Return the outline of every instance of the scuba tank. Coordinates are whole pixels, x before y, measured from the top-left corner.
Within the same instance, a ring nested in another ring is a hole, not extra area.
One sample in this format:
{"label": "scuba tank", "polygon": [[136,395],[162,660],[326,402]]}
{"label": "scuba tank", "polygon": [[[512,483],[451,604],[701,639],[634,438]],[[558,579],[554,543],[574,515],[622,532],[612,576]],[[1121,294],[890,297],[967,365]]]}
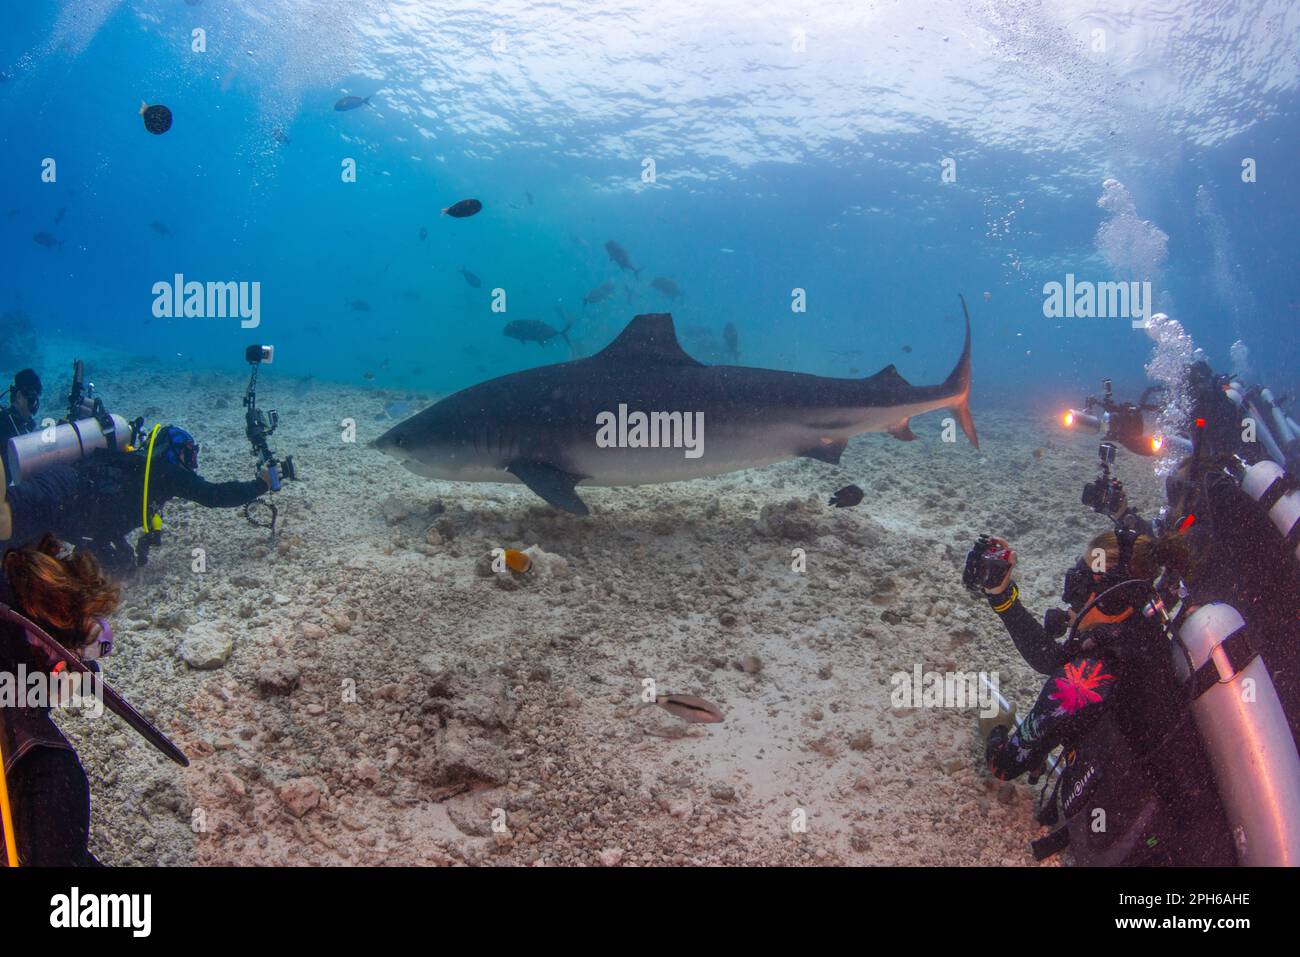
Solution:
{"label": "scuba tank", "polygon": [[97,449],[107,448],[126,451],[132,438],[132,427],[122,416],[106,413],[102,419],[86,418],[53,426],[52,438],[47,438],[47,428],[9,438],[6,450],[6,470],[10,482],[17,484],[37,473],[57,464],[68,464],[78,461]]}
{"label": "scuba tank", "polygon": [[1239,380],[1232,380],[1225,385],[1224,393],[1240,410],[1254,421],[1257,438],[1269,457],[1279,464],[1288,463],[1288,453],[1294,455],[1300,438],[1300,433],[1291,419],[1283,413],[1269,389],[1256,387],[1248,389]]}
{"label": "scuba tank", "polygon": [[1239,613],[1230,605],[1215,601],[1199,608],[1182,623],[1174,649],[1174,666],[1179,678],[1192,692],[1191,710],[1212,765],[1220,799],[1231,828],[1239,863],[1248,866],[1300,866],[1300,758],[1286,715],[1262,656],[1250,645],[1250,630]]}
{"label": "scuba tank", "polygon": [[1300,559],[1300,484],[1275,462],[1263,460],[1245,469],[1241,477],[1241,488],[1266,511],[1270,520],[1283,536],[1289,549]]}

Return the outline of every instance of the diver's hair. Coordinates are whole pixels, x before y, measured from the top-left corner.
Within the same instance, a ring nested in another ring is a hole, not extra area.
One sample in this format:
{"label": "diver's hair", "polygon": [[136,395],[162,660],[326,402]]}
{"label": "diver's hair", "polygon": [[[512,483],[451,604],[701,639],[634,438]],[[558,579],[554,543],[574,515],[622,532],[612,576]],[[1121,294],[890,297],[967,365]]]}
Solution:
{"label": "diver's hair", "polygon": [[3,571],[9,582],[20,611],[60,632],[82,636],[88,634],[96,617],[106,617],[120,604],[120,589],[108,580],[94,557],[82,550],[65,557],[63,543],[48,533],[39,543],[8,550],[3,558]]}
{"label": "diver's hair", "polygon": [[[1169,533],[1157,539],[1149,535],[1139,535],[1134,542],[1128,570],[1130,578],[1154,580],[1162,568],[1171,570],[1181,575],[1188,571],[1191,560],[1191,552],[1188,542],[1181,533]],[[1120,551],[1118,538],[1114,530],[1097,535],[1090,543],[1084,560],[1091,564],[1093,552],[1099,548],[1105,551],[1106,570],[1117,569],[1120,563]]]}

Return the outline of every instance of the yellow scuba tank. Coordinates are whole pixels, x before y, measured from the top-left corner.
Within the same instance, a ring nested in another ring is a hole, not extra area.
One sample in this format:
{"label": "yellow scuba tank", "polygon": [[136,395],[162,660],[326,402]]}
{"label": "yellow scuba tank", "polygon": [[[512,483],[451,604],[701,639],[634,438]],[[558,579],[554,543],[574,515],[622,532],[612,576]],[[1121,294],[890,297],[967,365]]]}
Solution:
{"label": "yellow scuba tank", "polygon": [[19,866],[16,834],[12,818],[12,812],[5,767],[4,742],[4,732],[0,727],[0,840],[3,844],[4,853],[3,860],[6,866],[13,867]]}

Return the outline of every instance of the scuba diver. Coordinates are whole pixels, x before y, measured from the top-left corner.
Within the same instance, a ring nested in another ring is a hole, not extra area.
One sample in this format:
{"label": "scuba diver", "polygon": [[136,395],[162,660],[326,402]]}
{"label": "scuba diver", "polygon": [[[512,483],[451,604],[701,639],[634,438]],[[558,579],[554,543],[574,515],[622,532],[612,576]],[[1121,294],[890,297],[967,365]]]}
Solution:
{"label": "scuba diver", "polygon": [[1110,473],[1120,443],[1142,452],[1141,427],[1112,406],[1087,425],[1106,429],[1097,479],[1084,485],[1081,503],[1111,519],[1116,531],[1098,537],[1068,573],[1062,597],[1072,611],[1050,610],[1040,626],[1021,605],[1012,574],[1016,555],[1004,540],[981,537],[967,556],[962,584],[985,595],[1027,661],[1050,679],[1027,716],[1015,724],[1013,707],[1000,700],[998,717],[983,721],[989,770],[999,778],[1037,773],[1050,750],[1063,747],[1048,782],[1060,771],[1051,797],[1039,806],[1039,823],[1054,825],[1063,812],[1067,825],[1033,844],[1040,859],[1069,846],[1078,862],[1089,864],[1239,864],[1253,866],[1300,866],[1300,486],[1292,471],[1300,430],[1265,387],[1245,388],[1198,361],[1187,369],[1193,415],[1188,432],[1170,447],[1187,453],[1165,481],[1167,503],[1150,523],[1129,505],[1123,484]]}
{"label": "scuba diver", "polygon": [[[283,481],[298,478],[292,455],[280,459],[267,442],[278,426],[278,413],[258,407],[256,389],[259,368],[273,360],[274,347],[258,344],[244,350],[251,372],[244,397],[245,431],[255,458],[256,480],[210,483],[197,474],[199,446],[189,433],[173,425],[144,430],[142,417],[131,421],[108,411],[85,376],[85,363],[75,360],[66,419],[54,426],[52,434],[25,434],[11,439],[0,453],[0,541],[26,542],[52,531],[72,543],[93,548],[103,563],[117,569],[146,564],[150,548],[161,540],[161,509],[170,498],[183,498],[209,508],[243,507],[246,520],[275,534],[279,508],[271,501],[261,501],[269,520],[255,520],[249,508],[267,492],[280,492]],[[125,537],[137,526],[142,532],[133,552]]]}
{"label": "scuba diver", "polygon": [[[95,866],[99,863],[88,849],[90,798],[88,779],[75,750],[50,717],[50,699],[27,707],[7,701],[0,708],[0,790],[7,806],[5,845],[12,853],[10,862],[27,866]],[[57,639],[97,673],[97,661],[112,652],[113,634],[107,619],[119,605],[119,594],[90,555],[82,553],[64,557],[62,543],[48,535],[38,544],[10,550],[4,556],[0,581],[0,607],[8,606]],[[23,688],[30,688],[33,675],[50,673],[50,661],[21,626],[10,620],[0,620],[0,672],[9,675],[27,674]]]}
{"label": "scuba diver", "polygon": [[75,750],[51,719],[52,706],[91,704],[108,709],[172,761],[185,768],[190,763],[185,753],[103,680],[98,662],[112,653],[115,638],[107,617],[119,607],[120,593],[90,554],[71,550],[52,535],[45,535],[38,544],[7,550],[0,565],[0,673],[10,686],[0,698],[0,866],[93,866],[99,863],[87,849],[89,829],[89,784]]}
{"label": "scuba diver", "polygon": [[42,387],[41,381],[33,369],[27,368],[18,372],[9,388],[9,407],[0,410],[0,457],[3,457],[4,446],[9,438],[29,433],[36,429],[35,415],[38,410]]}
{"label": "scuba diver", "polygon": [[[1063,747],[1062,757],[1047,779],[1056,788],[1039,809],[1039,823],[1054,825],[1063,812],[1067,825],[1032,844],[1039,860],[1069,846],[1080,863],[1106,865],[1225,865],[1234,863],[1233,844],[1208,761],[1202,750],[1159,622],[1146,613],[1154,580],[1162,569],[1178,571],[1190,561],[1186,543],[1173,535],[1158,539],[1128,527],[1097,536],[1066,577],[1062,597],[1071,611],[1052,610],[1040,624],[1023,605],[1012,575],[1017,559],[1006,540],[982,537],[968,559],[964,581],[978,583],[1024,659],[1047,680],[1028,714],[1012,727],[1014,708],[989,722],[985,761],[992,775],[1004,781],[1041,768],[1054,748]],[[1057,642],[1069,627],[1069,640]]]}
{"label": "scuba diver", "polygon": [[[52,466],[7,489],[7,500],[0,507],[0,540],[28,541],[50,531],[75,544],[90,547],[104,564],[116,570],[147,562],[149,549],[161,539],[161,511],[168,499],[181,498],[208,508],[230,508],[248,505],[272,488],[269,471],[264,467],[256,480],[210,483],[197,474],[199,446],[188,432],[175,426],[155,426],[135,451],[100,448],[82,460]],[[144,532],[134,551],[125,538],[136,527]]]}

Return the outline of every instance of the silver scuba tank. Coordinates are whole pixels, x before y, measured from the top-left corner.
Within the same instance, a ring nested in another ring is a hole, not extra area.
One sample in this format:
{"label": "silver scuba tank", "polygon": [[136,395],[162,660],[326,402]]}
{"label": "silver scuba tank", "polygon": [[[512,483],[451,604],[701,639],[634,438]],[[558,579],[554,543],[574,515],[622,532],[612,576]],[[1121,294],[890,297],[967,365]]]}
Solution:
{"label": "silver scuba tank", "polygon": [[1293,423],[1280,411],[1269,389],[1247,389],[1239,380],[1232,380],[1226,388],[1224,393],[1240,410],[1254,421],[1256,439],[1264,448],[1268,456],[1280,464],[1287,462],[1287,452],[1293,448],[1297,435],[1292,428]]}
{"label": "silver scuba tank", "polygon": [[[1275,462],[1266,459],[1244,469],[1241,479],[1241,487],[1255,502],[1260,502],[1279,480],[1283,481],[1262,505],[1268,505],[1268,516],[1275,526],[1288,540],[1300,522],[1300,489],[1289,487],[1284,469]],[[1294,553],[1300,560],[1300,542],[1296,542]]]}
{"label": "silver scuba tank", "polygon": [[1181,626],[1174,647],[1174,666],[1182,682],[1191,682],[1193,715],[1212,766],[1220,799],[1229,823],[1240,864],[1248,866],[1300,866],[1300,755],[1264,660],[1250,646],[1245,621],[1232,606],[1217,602],[1198,607]]}
{"label": "silver scuba tank", "polygon": [[96,449],[112,447],[124,451],[132,438],[131,425],[119,415],[111,414],[113,429],[111,436],[107,436],[99,421],[94,418],[87,418],[46,428],[10,438],[5,449],[6,471],[10,482],[17,484],[54,465],[72,463],[88,455]]}

